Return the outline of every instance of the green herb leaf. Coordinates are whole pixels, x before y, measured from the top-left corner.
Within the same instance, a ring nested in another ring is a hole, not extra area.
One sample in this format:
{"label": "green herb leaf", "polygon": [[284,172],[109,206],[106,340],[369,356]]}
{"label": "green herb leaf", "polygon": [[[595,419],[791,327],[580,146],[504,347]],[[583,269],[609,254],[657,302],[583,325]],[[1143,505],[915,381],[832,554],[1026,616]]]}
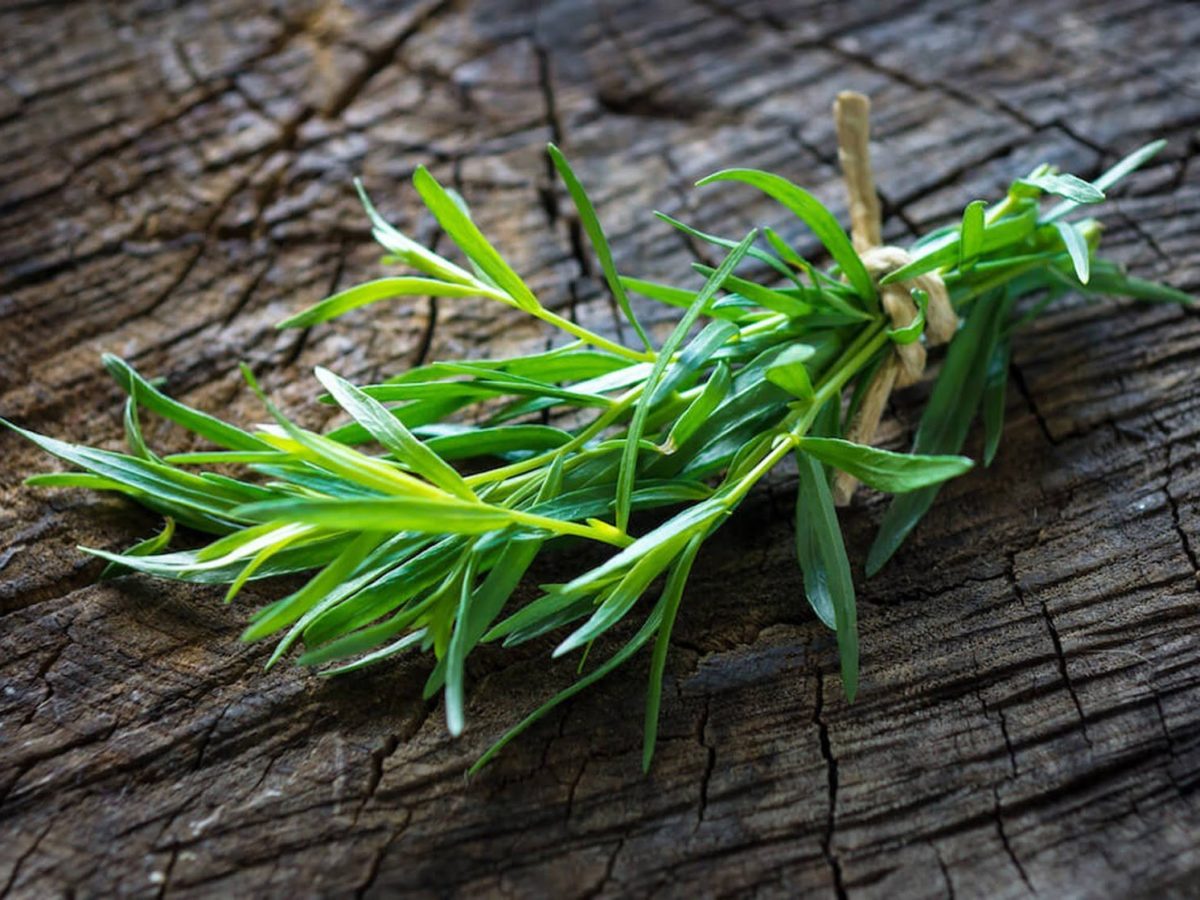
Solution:
{"label": "green herb leaf", "polygon": [[519,308],[532,313],[540,311],[541,305],[524,282],[486,239],[457,202],[429,173],[423,166],[419,166],[413,176],[413,183],[426,205],[449,236],[459,247]]}
{"label": "green herb leaf", "polygon": [[460,284],[419,277],[389,277],[361,284],[340,292],[278,323],[276,327],[281,329],[308,327],[340,316],[353,309],[383,300],[401,297],[443,297],[452,298],[479,297],[483,292],[479,286],[472,284]]}
{"label": "green herb leaf", "polygon": [[[964,443],[982,393],[988,366],[1010,303],[1007,296],[994,294],[976,301],[965,324],[951,342],[945,361],[924,412],[914,442],[914,454],[949,454],[958,452]],[[929,509],[940,487],[935,484],[896,497],[886,511],[868,555],[866,570],[869,577],[878,572]]]}
{"label": "green herb leaf", "polygon": [[945,455],[937,456],[896,453],[879,448],[834,438],[806,437],[799,440],[798,448],[826,464],[846,472],[865,484],[887,493],[904,493],[942,482],[965,473],[973,467],[973,461],[967,457]]}
{"label": "green herb leaf", "polygon": [[892,342],[899,345],[904,345],[914,343],[919,340],[925,329],[928,304],[928,295],[925,291],[918,288],[913,288],[910,293],[917,308],[917,314],[909,324],[905,326],[888,329],[887,334]]}
{"label": "green herb leaf", "polygon": [[[169,544],[174,534],[176,524],[172,518],[166,517],[164,528],[157,535],[137,543],[124,552],[122,556],[129,557],[146,556],[153,555]],[[114,561],[110,561],[98,576],[100,581],[106,580],[132,570],[128,567]]]}
{"label": "green herb leaf", "polygon": [[653,349],[650,339],[635,315],[616,269],[608,242],[591,201],[560,150],[552,143],[547,147],[549,156],[568,190],[579,214],[581,224],[593,246],[610,289],[622,312],[634,329],[646,349]]}
{"label": "green herb leaf", "polygon": [[806,344],[795,344],[786,348],[765,371],[766,379],[804,402],[811,402],[815,395],[813,386],[805,363],[815,355],[814,347]]}
{"label": "green herb leaf", "polygon": [[676,420],[663,447],[665,453],[672,453],[692,436],[728,394],[732,381],[729,365],[721,361],[715,369],[702,391]]}
{"label": "green herb leaf", "polygon": [[235,511],[239,518],[260,522],[300,522],[331,529],[351,528],[358,531],[371,532],[383,531],[390,532],[408,531],[433,534],[480,534],[513,524],[512,513],[505,509],[447,498],[433,499],[418,497],[390,497],[349,500],[292,499],[261,502],[238,507]]}
{"label": "green herb leaf", "polygon": [[1070,257],[1076,276],[1081,284],[1087,285],[1090,277],[1090,250],[1085,239],[1073,225],[1065,222],[1055,222],[1054,226],[1062,240]]}
{"label": "green herb leaf", "polygon": [[960,231],[959,256],[959,269],[966,272],[976,261],[983,250],[983,241],[985,226],[984,210],[986,205],[983,200],[975,200],[968,204],[964,210]]}
{"label": "green herb leaf", "polygon": [[989,467],[996,454],[1003,431],[1011,342],[1008,338],[999,340],[989,362],[985,381],[982,405],[985,434],[984,464]]}
{"label": "green herb leaf", "polygon": [[413,240],[395,228],[380,215],[367,194],[360,179],[355,178],[354,183],[356,191],[372,225],[375,240],[397,257],[414,268],[443,280],[468,285],[476,285],[476,279],[469,273]]}
{"label": "green herb leaf", "polygon": [[111,354],[103,354],[101,358],[105,368],[127,394],[133,397],[136,391],[136,403],[182,426],[195,434],[223,447],[234,450],[270,450],[269,446],[246,432],[207,414],[193,409],[168,397],[133,369],[127,362]]}
{"label": "green herb leaf", "polygon": [[874,283],[846,234],[830,211],[808,192],[777,175],[753,169],[728,169],[713,174],[697,182],[697,187],[720,181],[740,181],[758,188],[784,205],[808,225],[833,258],[861,298],[869,302],[877,301]]}
{"label": "green herb leaf", "polygon": [[703,540],[703,535],[697,535],[690,540],[672,566],[660,602],[662,609],[662,622],[658,629],[651,662],[645,716],[642,764],[644,773],[649,771],[657,739],[663,677],[670,637],[690,571]]}
{"label": "green herb leaf", "polygon": [[420,441],[392,415],[388,409],[356,387],[323,367],[317,367],[315,372],[318,379],[340,405],[346,411],[401,462],[445,491],[467,501],[478,499],[460,474]]}
{"label": "green herb leaf", "polygon": [[1103,191],[1096,186],[1073,175],[1047,172],[1033,174],[1017,182],[1031,185],[1047,193],[1066,198],[1075,204],[1089,204],[1101,202],[1106,198]]}
{"label": "green herb leaf", "polygon": [[[979,252],[984,254],[1000,250],[1018,243],[1033,233],[1038,223],[1036,203],[1025,201],[1025,205],[1017,212],[985,227]],[[910,280],[920,275],[954,264],[959,256],[959,236],[953,235],[923,249],[922,253],[904,266],[890,273],[880,281],[881,286]]]}
{"label": "green herb leaf", "polygon": [[799,473],[799,483],[796,510],[796,546],[808,601],[821,620],[836,630],[844,691],[849,701],[853,701],[857,691],[859,659],[855,592],[843,541],[827,480],[819,461],[808,453],[799,451],[795,454]]}
{"label": "green herb leaf", "polygon": [[[1093,186],[1101,192],[1106,191],[1128,175],[1135,171],[1159,153],[1166,145],[1166,140],[1156,140],[1145,145],[1125,157],[1092,182]],[[1044,222],[1053,222],[1077,208],[1080,204],[1074,200],[1066,200],[1050,210],[1042,220]]]}
{"label": "green herb leaf", "polygon": [[658,353],[653,368],[647,377],[641,398],[635,407],[626,438],[626,451],[622,454],[616,488],[616,528],[625,532],[628,524],[633,486],[636,473],[640,440],[650,408],[650,401],[664,375],[674,353],[728,276],[745,255],[758,233],[752,230],[726,257],[716,272],[711,276]]}

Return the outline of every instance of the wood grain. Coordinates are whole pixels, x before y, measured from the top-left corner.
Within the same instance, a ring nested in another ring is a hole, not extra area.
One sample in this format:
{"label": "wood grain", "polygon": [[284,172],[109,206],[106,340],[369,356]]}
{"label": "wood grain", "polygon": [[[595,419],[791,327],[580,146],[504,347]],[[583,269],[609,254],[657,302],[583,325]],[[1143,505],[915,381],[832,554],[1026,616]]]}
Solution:
{"label": "wood grain", "polygon": [[[852,708],[839,696],[834,643],[805,608],[790,542],[790,474],[780,471],[722,532],[691,582],[669,660],[659,755],[648,778],[638,771],[644,658],[535,728],[475,780],[462,773],[495,736],[572,675],[538,655],[488,652],[470,664],[469,730],[448,740],[438,707],[419,699],[427,663],[411,660],[328,683],[287,667],[262,673],[265,649],[236,641],[246,611],[276,595],[262,586],[225,609],[216,591],[128,578],[102,584],[76,544],[119,549],[155,530],[155,518],[117,500],[23,488],[21,477],[53,465],[9,433],[0,439],[0,890],[13,897],[214,895],[1027,897],[1189,896],[1200,882],[1200,651],[1197,567],[1200,321],[1193,312],[1114,301],[1068,301],[1025,333],[1015,349],[1004,445],[994,466],[953,483],[896,561],[860,589],[864,680]],[[235,369],[247,359],[276,398],[309,425],[322,424],[310,368],[319,363],[358,380],[431,358],[542,348],[553,336],[511,311],[473,302],[398,301],[302,332],[276,332],[273,323],[333,290],[381,271],[349,181],[360,173],[386,213],[425,239],[434,233],[406,180],[419,162],[463,192],[480,222],[548,304],[612,335],[621,331],[542,146],[559,141],[594,196],[623,271],[683,280],[696,247],[648,216],[655,207],[728,235],[767,223],[815,254],[811,239],[777,207],[735,187],[690,188],[695,179],[729,163],[771,169],[806,185],[844,217],[829,104],[843,88],[871,94],[875,164],[889,241],[941,224],[1044,158],[1087,177],[1153,136],[1170,147],[1105,209],[1107,251],[1140,274],[1199,292],[1200,16],[1188,2],[742,2],[503,2],[49,3],[27,0],[0,9],[0,415],[58,436],[116,446],[121,432],[117,391],[97,364],[100,351],[121,353],[186,401],[249,424],[262,416]],[[841,516],[858,569],[883,505],[866,492]],[[882,437],[896,447],[909,437],[927,385],[896,394]],[[178,432],[155,421],[147,436],[162,448],[185,446]],[[637,308],[661,337],[670,317],[647,304]]]}

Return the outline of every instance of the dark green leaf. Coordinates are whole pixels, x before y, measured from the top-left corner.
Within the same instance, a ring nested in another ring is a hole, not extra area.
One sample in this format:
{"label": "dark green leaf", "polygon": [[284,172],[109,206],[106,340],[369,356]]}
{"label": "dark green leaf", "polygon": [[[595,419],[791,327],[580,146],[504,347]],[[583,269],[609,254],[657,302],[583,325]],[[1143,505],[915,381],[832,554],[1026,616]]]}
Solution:
{"label": "dark green leaf", "polygon": [[998,341],[989,362],[983,394],[982,409],[985,434],[984,465],[990,465],[996,454],[1003,430],[1011,341],[1006,338]]}
{"label": "dark green leaf", "polygon": [[799,484],[796,508],[796,546],[808,601],[821,620],[836,630],[844,691],[848,700],[853,701],[858,686],[858,642],[855,593],[847,557],[829,486],[823,469],[817,459],[807,453],[797,451],[796,458],[799,474]]}
{"label": "dark green leaf", "polygon": [[730,252],[715,273],[711,276],[658,353],[653,367],[646,380],[643,392],[635,407],[626,438],[626,448],[622,455],[616,487],[616,528],[626,531],[631,507],[631,497],[637,469],[639,443],[651,405],[651,401],[677,349],[727,277],[744,256],[756,237],[756,231],[751,231],[735,249]]}
{"label": "dark green leaf", "polygon": [[663,677],[670,637],[690,571],[703,540],[703,535],[698,534],[691,539],[672,565],[657,608],[662,608],[662,621],[659,625],[651,662],[645,714],[643,749],[643,773],[648,772],[656,744]]}
{"label": "dark green leaf", "polygon": [[890,493],[905,493],[959,476],[973,467],[973,461],[967,457],[952,455],[934,456],[896,453],[882,449],[834,438],[806,437],[800,440],[798,448],[824,463],[852,475],[858,480],[878,490]]}
{"label": "dark green leaf", "polygon": [[591,201],[560,150],[552,142],[548,147],[549,156],[563,181],[575,205],[580,217],[580,222],[596,253],[606,280],[621,310],[647,349],[652,349],[651,341],[638,320],[633,311],[616,269],[608,242]]}
{"label": "dark green leaf", "polygon": [[777,175],[753,169],[728,169],[713,174],[697,182],[698,186],[728,180],[744,182],[761,190],[781,203],[806,223],[829,252],[856,291],[864,300],[875,301],[876,293],[874,283],[845,232],[830,211],[808,192]]}
{"label": "dark green leaf", "polygon": [[[953,454],[961,450],[980,401],[988,367],[1001,329],[1007,318],[1008,296],[998,292],[979,299],[971,310],[966,322],[950,344],[946,359],[922,416],[914,442],[914,454]],[[876,538],[869,551],[866,569],[869,576],[879,571],[931,506],[939,490],[939,485],[931,485],[894,498],[883,518]]]}
{"label": "dark green leaf", "polygon": [[664,453],[672,453],[690,438],[728,394],[731,384],[731,377],[729,365],[721,361],[717,366],[701,393],[696,397],[676,420],[669,433],[664,446]]}

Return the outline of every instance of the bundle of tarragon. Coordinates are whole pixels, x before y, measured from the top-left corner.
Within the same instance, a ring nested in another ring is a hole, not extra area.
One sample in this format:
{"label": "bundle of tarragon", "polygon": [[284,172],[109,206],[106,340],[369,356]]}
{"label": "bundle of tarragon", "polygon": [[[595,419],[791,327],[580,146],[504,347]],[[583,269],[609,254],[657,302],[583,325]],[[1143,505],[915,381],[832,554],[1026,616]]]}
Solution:
{"label": "bundle of tarragon", "polygon": [[[833,268],[819,270],[769,227],[736,240],[707,234],[662,215],[664,222],[725,252],[716,269],[696,264],[703,286],[669,286],[619,275],[594,208],[560,151],[548,147],[614,297],[638,342],[629,347],[563,318],[544,306],[477,228],[463,199],[418,167],[412,184],[466,263],[435,253],[386,223],[359,188],[375,237],[393,262],[414,271],[352,287],[283,322],[281,327],[309,327],[366,304],[394,297],[486,298],[518,309],[563,331],[573,340],[553,350],[515,358],[432,362],[373,385],[355,386],[324,367],[315,376],[352,421],[323,435],[300,428],[262,396],[272,422],[247,431],[173,400],[124,361],[107,355],[103,363],[129,396],[124,415],[129,453],[79,446],[11,427],[81,471],[34,475],[32,485],[118,491],[167,517],[164,531],[120,554],[90,549],[114,568],[191,582],[228,584],[227,601],[250,579],[312,572],[301,588],[253,613],[244,640],[279,639],[268,665],[297,650],[299,663],[334,675],[412,650],[433,651],[426,697],[441,690],[450,733],[464,729],[464,659],[481,642],[520,643],[554,634],[553,657],[586,651],[628,618],[641,622],[619,648],[595,665],[581,659],[579,679],[511,729],[478,761],[477,767],[551,708],[652,645],[643,762],[653,754],[665,659],[690,572],[700,550],[760,480],[790,455],[797,464],[796,546],[807,602],[836,636],[845,695],[853,699],[859,678],[854,586],[835,511],[859,482],[894,495],[865,563],[868,576],[882,567],[930,506],[942,482],[973,466],[960,452],[975,417],[984,423],[984,463],[992,461],[1001,432],[1010,343],[1020,327],[1067,291],[1188,303],[1182,292],[1131,277],[1094,254],[1101,230],[1095,220],[1069,218],[1161,149],[1162,141],[1140,149],[1091,182],[1039,165],[995,203],[971,202],[960,219],[903,248],[881,246],[879,209],[867,154],[867,100],[843,93],[835,105],[842,166],[850,194],[851,237],[813,196],[776,174],[729,168],[698,183],[735,182],[766,193],[804,221],[828,251]],[[870,442],[890,391],[921,377],[928,345],[949,344],[908,454],[875,449]],[[582,541],[612,548],[598,565],[520,606],[510,598],[542,550]],[[215,447],[161,458],[145,443],[138,421],[143,410],[174,421]],[[657,347],[633,313],[631,292],[682,310],[673,332]],[[752,281],[736,273],[748,256],[771,277]],[[185,549],[171,549],[175,522],[186,528]]]}

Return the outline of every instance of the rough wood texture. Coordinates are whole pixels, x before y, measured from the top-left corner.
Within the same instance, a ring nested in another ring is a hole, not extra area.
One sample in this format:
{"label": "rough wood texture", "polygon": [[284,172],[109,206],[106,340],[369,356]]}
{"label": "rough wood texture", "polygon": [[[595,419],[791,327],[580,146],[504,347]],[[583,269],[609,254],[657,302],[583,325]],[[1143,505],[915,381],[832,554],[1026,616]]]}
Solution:
{"label": "rough wood texture", "polygon": [[[805,609],[790,545],[790,481],[783,472],[725,529],[693,579],[669,664],[662,739],[652,775],[638,772],[644,659],[536,728],[474,781],[461,774],[487,743],[549,691],[542,659],[494,654],[473,663],[469,731],[455,743],[419,692],[426,664],[406,663],[327,683],[287,667],[262,675],[264,649],[236,642],[245,609],[272,595],[265,587],[226,610],[215,592],[129,578],[96,586],[98,567],[73,546],[123,547],[154,529],[154,518],[116,500],[22,488],[21,476],[51,466],[10,434],[0,435],[0,889],[14,896],[86,895],[615,894],[915,897],[1185,896],[1200,884],[1200,653],[1197,569],[1200,320],[1192,312],[1114,301],[1066,304],[1027,333],[1016,349],[1004,447],[995,466],[953,483],[898,560],[861,588],[864,686],[853,708],[841,699],[833,643]],[[684,278],[693,247],[647,215],[655,206],[733,235],[765,222],[809,245],[794,221],[747,190],[688,187],[695,178],[728,163],[776,169],[843,209],[828,105],[839,88],[869,92],[888,240],[937,224],[1045,157],[1086,176],[1153,135],[1171,139],[1168,152],[1106,208],[1108,250],[1140,273],[1200,291],[1200,191],[1192,159],[1200,150],[1200,14],[1187,2],[844,3],[690,2],[466,2],[279,4],[256,12],[235,1],[56,4],[27,0],[0,11],[0,413],[57,436],[116,444],[121,436],[117,393],[97,364],[101,349],[122,353],[186,400],[248,422],[262,416],[234,369],[249,359],[274,394],[313,423],[314,363],[360,378],[435,356],[542,346],[549,334],[493,306],[402,301],[302,333],[273,331],[275,321],[337,287],[380,271],[348,181],[361,172],[385,211],[428,236],[405,178],[419,161],[462,190],[485,227],[550,303],[611,332],[615,321],[541,147],[561,141],[595,195],[623,268],[652,277]],[[842,515],[859,563],[882,505],[866,494]],[[897,394],[884,440],[905,440],[925,387]],[[155,426],[151,438],[178,447],[178,433]]]}

